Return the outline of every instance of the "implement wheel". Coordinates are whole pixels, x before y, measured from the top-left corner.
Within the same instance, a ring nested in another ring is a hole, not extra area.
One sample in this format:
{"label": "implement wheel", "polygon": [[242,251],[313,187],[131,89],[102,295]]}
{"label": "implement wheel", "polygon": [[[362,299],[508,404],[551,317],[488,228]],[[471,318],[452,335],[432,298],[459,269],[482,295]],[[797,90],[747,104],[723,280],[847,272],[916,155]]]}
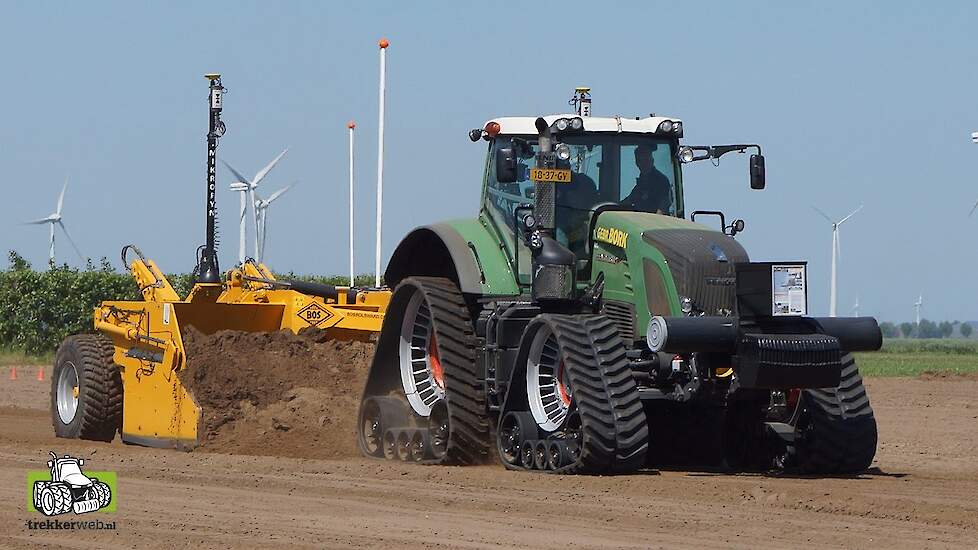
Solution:
{"label": "implement wheel", "polygon": [[57,437],[110,441],[121,427],[123,398],[123,389],[120,370],[113,362],[114,345],[106,336],[96,335],[78,335],[67,337],[58,349],[51,381],[51,409],[53,426]]}

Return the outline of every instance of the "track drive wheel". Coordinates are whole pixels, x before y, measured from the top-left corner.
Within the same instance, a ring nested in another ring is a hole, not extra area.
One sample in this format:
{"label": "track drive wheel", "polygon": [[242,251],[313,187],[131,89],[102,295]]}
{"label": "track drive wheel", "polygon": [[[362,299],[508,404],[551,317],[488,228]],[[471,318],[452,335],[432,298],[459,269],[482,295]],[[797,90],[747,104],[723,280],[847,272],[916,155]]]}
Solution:
{"label": "track drive wheel", "polygon": [[99,334],[72,335],[64,340],[57,351],[53,374],[51,378],[51,409],[53,426],[57,437],[110,441],[121,427],[123,403],[123,387],[119,368],[113,362],[114,346],[109,338]]}
{"label": "track drive wheel", "polygon": [[853,356],[847,353],[842,359],[842,369],[840,385],[835,388],[809,389],[803,390],[791,423],[795,426],[795,435],[793,461],[799,472],[813,474],[853,474],[862,472],[870,466],[875,455],[877,443],[877,425],[871,405]]}
{"label": "track drive wheel", "polygon": [[[540,448],[544,454],[555,441],[555,459],[540,458],[550,466],[547,471],[569,474],[597,474],[635,471],[644,465],[650,439],[647,422],[625,352],[625,347],[614,324],[602,315],[560,315],[544,314],[534,320],[525,331],[510,392],[515,391],[519,382],[526,389],[522,399],[507,399],[504,419],[528,412],[544,445]],[[498,443],[501,450],[518,448],[525,453],[529,436],[517,447],[507,423],[496,435],[507,439]],[[512,454],[500,453],[507,467],[517,469],[526,467],[526,455],[517,462],[505,459]]]}

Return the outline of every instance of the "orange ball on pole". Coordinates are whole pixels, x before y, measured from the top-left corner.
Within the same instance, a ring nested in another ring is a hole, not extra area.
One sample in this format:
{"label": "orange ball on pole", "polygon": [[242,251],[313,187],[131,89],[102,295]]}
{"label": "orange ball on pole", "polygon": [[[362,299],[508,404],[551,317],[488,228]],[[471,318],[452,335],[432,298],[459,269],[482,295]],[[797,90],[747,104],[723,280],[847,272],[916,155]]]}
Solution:
{"label": "orange ball on pole", "polygon": [[378,43],[379,47],[382,49],[386,49],[389,45],[389,41],[385,38],[381,38]]}

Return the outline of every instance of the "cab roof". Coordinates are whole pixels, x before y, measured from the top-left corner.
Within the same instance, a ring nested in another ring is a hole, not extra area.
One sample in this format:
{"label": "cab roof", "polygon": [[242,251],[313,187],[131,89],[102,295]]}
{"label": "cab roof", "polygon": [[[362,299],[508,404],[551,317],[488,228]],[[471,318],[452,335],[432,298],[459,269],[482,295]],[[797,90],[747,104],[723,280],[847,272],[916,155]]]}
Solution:
{"label": "cab roof", "polygon": [[[584,132],[614,132],[643,133],[654,134],[658,132],[659,125],[666,120],[681,124],[681,120],[675,117],[657,116],[652,116],[644,118],[612,117],[581,117],[584,122]],[[537,117],[498,117],[489,120],[485,123],[496,122],[501,126],[499,134],[516,135],[536,135],[537,131],[534,124]],[[578,117],[579,115],[571,113],[548,115],[543,117],[549,125],[553,124],[557,119]]]}

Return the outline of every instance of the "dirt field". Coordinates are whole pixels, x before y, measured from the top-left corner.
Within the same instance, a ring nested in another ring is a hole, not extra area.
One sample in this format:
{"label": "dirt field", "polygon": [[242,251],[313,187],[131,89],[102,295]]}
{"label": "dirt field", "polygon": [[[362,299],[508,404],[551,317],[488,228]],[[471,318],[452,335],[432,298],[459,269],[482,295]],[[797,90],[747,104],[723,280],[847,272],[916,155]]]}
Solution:
{"label": "dirt field", "polygon": [[[214,452],[183,453],[109,444],[54,439],[47,410],[48,383],[35,381],[36,368],[20,368],[18,381],[9,381],[7,368],[0,371],[0,547],[142,548],[211,547],[351,547],[477,548],[491,546],[546,548],[692,547],[697,548],[815,547],[956,548],[978,547],[978,380],[972,378],[870,379],[868,384],[881,429],[876,469],[857,478],[806,479],[663,470],[634,476],[589,478],[510,473],[497,466],[470,468],[437,468],[350,458],[334,460],[252,456]],[[26,513],[26,470],[43,468],[48,449],[88,458],[88,468],[118,472],[118,513],[91,515],[117,524],[116,531],[82,532],[28,530],[26,521],[43,517]]]}

